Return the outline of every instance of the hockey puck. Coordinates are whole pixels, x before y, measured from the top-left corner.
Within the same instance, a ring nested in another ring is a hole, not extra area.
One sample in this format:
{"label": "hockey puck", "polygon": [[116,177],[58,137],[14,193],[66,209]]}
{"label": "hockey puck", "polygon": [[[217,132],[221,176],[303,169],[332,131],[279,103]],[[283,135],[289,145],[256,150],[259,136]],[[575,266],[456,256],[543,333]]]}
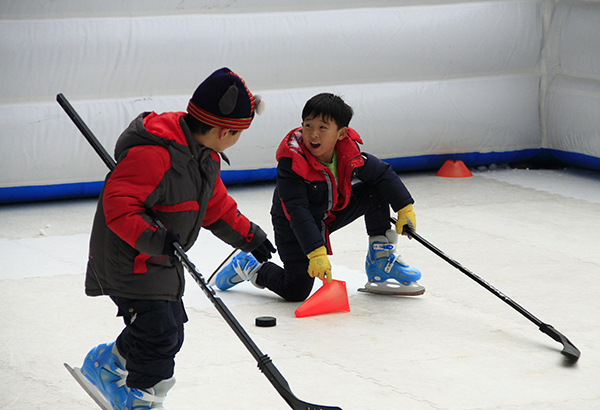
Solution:
{"label": "hockey puck", "polygon": [[276,326],[276,318],[271,316],[260,316],[255,319],[255,325],[259,327],[271,327]]}

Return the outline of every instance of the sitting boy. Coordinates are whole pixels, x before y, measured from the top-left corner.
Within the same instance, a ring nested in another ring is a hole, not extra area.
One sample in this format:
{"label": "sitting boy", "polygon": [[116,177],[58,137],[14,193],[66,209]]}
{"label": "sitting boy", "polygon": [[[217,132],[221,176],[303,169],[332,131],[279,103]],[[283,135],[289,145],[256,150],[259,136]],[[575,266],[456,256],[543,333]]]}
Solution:
{"label": "sitting boy", "polygon": [[[289,301],[303,301],[310,295],[315,277],[331,282],[331,266],[327,255],[332,254],[328,235],[364,215],[369,244],[366,262],[367,283],[364,290],[376,293],[388,293],[414,296],[424,294],[425,288],[416,282],[422,276],[418,270],[410,267],[398,256],[393,253],[398,236],[406,225],[415,230],[416,222],[412,196],[390,165],[367,153],[361,153],[359,146],[362,142],[357,132],[348,126],[354,111],[338,96],[328,93],[323,93],[310,98],[302,112],[302,127],[290,131],[277,150],[277,180],[272,203],[271,212],[276,244],[283,268],[271,262],[260,263],[249,253],[241,252],[217,274],[211,283],[223,291],[245,280],[260,288],[267,288]],[[390,207],[399,214],[395,229],[390,229]],[[353,177],[360,181],[353,184]]]}

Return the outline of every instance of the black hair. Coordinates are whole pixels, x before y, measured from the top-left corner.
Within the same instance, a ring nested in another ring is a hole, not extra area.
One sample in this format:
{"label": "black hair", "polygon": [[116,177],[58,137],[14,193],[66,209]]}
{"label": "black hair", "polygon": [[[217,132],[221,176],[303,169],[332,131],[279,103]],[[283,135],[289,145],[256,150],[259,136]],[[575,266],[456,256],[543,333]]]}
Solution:
{"label": "black hair", "polygon": [[348,126],[353,115],[353,109],[348,105],[344,101],[341,97],[330,93],[321,93],[308,100],[303,109],[302,116],[303,121],[307,119],[311,119],[322,115],[323,119],[326,120],[332,119],[337,125],[339,129]]}
{"label": "black hair", "polygon": [[[205,134],[209,132],[214,127],[207,124],[195,118],[189,113],[182,117],[193,135],[196,134]],[[238,130],[231,130],[236,132],[237,134]]]}
{"label": "black hair", "polygon": [[192,134],[204,134],[210,131],[213,127],[198,120],[191,115],[186,113],[183,118],[186,123]]}

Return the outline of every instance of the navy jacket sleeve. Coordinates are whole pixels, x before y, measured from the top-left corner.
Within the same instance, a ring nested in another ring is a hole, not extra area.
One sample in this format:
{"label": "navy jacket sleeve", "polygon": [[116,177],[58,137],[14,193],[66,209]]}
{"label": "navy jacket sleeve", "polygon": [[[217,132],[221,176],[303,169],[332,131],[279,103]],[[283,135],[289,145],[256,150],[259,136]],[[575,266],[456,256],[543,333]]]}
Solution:
{"label": "navy jacket sleeve", "polygon": [[414,202],[413,198],[404,184],[389,164],[379,159],[373,155],[363,152],[362,154],[365,159],[365,165],[358,169],[355,176],[360,180],[375,186],[379,193],[388,201],[395,212]]}

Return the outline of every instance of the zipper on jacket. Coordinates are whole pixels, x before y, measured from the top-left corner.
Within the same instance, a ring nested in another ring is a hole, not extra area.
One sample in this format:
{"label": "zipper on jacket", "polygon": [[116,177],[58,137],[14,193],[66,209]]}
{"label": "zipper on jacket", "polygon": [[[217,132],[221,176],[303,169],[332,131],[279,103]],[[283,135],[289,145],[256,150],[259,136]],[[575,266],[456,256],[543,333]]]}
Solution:
{"label": "zipper on jacket", "polygon": [[328,202],[327,211],[330,211],[333,207],[333,202],[334,194],[333,189],[334,187],[330,176],[326,169],[322,169],[327,185],[328,189]]}

